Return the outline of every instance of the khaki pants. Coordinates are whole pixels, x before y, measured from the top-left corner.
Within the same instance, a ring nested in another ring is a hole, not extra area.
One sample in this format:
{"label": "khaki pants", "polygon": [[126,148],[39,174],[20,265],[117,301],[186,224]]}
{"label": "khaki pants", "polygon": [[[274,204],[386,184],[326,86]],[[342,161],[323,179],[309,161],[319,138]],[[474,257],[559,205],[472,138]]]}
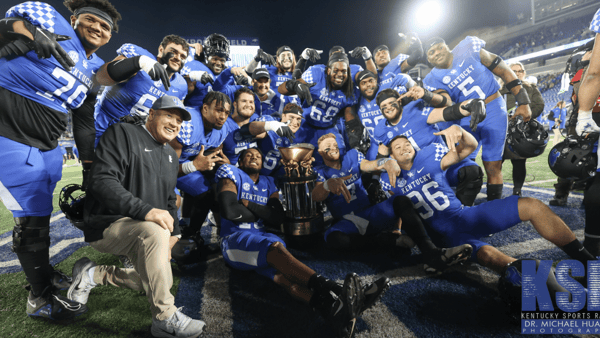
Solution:
{"label": "khaki pants", "polygon": [[171,268],[168,258],[170,232],[162,228],[154,222],[140,221],[129,218],[122,218],[111,224],[103,233],[103,239],[90,243],[93,248],[101,252],[119,255],[127,255],[136,269],[124,269],[113,266],[97,266],[93,278],[95,283],[103,285],[111,285],[128,288],[139,291],[145,291],[149,302],[153,318],[160,320],[167,320],[177,309],[174,304],[174,298],[170,291],[173,281]]}

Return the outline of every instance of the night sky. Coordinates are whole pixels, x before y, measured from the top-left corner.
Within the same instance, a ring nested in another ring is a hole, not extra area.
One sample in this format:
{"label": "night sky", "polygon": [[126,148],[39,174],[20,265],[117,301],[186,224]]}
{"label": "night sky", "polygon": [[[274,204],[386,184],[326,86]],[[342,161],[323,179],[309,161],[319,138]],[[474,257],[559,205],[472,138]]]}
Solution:
{"label": "night sky", "polygon": [[[343,45],[348,52],[357,46],[367,46],[371,50],[377,45],[386,44],[393,50],[399,42],[398,32],[410,33],[416,7],[427,1],[383,1],[379,0],[363,1],[296,1],[289,2],[270,0],[236,1],[194,1],[190,0],[168,1],[148,1],[115,0],[111,1],[124,18],[119,22],[120,32],[114,34],[110,42],[96,53],[106,61],[112,60],[116,55],[115,51],[124,43],[135,43],[155,53],[164,35],[177,34],[185,37],[204,36],[213,33],[221,33],[228,37],[246,37],[259,38],[261,47],[272,55],[280,45],[290,45],[298,55],[306,47],[321,49],[327,52],[332,45]],[[472,0],[438,0],[445,6],[438,26],[430,32],[419,34],[423,41],[434,35],[440,35],[449,42],[468,29],[508,24],[507,0],[501,0],[493,2]],[[66,19],[70,14],[61,1],[48,0]],[[3,0],[0,9],[4,12],[19,1]]]}

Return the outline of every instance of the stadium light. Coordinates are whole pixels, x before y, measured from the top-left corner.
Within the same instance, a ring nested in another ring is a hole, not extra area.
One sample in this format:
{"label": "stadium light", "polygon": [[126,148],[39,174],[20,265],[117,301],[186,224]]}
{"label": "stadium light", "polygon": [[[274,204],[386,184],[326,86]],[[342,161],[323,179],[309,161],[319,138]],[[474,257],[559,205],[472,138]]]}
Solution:
{"label": "stadium light", "polygon": [[595,38],[591,38],[583,40],[563,45],[554,47],[536,52],[505,60],[507,64],[530,59],[537,57],[546,55],[563,51],[576,48],[585,44]]}
{"label": "stadium light", "polygon": [[443,3],[440,1],[428,1],[421,4],[415,9],[410,21],[412,21],[410,25],[411,29],[420,34],[425,35],[430,32],[434,29],[440,26],[443,10]]}

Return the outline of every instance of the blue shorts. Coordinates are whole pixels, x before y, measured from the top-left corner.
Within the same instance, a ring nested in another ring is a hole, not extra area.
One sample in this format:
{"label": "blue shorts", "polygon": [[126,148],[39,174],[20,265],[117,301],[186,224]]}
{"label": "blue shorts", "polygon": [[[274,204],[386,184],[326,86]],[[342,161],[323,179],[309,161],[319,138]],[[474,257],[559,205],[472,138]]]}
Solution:
{"label": "blue shorts", "polygon": [[53,193],[57,182],[61,179],[63,158],[60,147],[48,151],[44,151],[0,136],[0,185],[0,197],[7,208],[13,213],[13,217],[42,216],[47,216],[51,214],[53,209],[52,204]]}
{"label": "blue shorts", "polygon": [[193,196],[197,196],[209,190],[211,185],[214,181],[214,174],[211,173],[206,175],[202,174],[200,171],[196,171],[189,174],[179,177],[177,180],[176,188],[180,190]]}
{"label": "blue shorts", "polygon": [[464,118],[460,120],[460,126],[472,134],[482,147],[482,160],[487,162],[494,161],[498,161],[502,160],[508,125],[507,113],[505,103],[501,96],[487,104],[486,109],[487,114],[485,120],[477,125],[476,133],[470,129],[470,118]]}
{"label": "blue shorts", "polygon": [[428,233],[434,242],[439,247],[452,247],[467,243],[473,247],[473,253],[471,259],[477,262],[477,252],[483,245],[490,245],[480,240],[482,237],[508,229],[521,222],[518,210],[518,202],[519,196],[513,195],[504,199],[498,199],[470,207],[465,206],[461,211],[448,218],[443,222],[431,223],[427,223],[427,227]]}
{"label": "blue shorts", "polygon": [[257,273],[273,280],[277,270],[269,266],[267,262],[267,253],[270,246],[276,242],[281,242],[285,248],[285,243],[281,238],[274,234],[265,232],[249,231],[238,231],[221,239],[221,248],[224,259],[233,268],[246,271],[253,270]]}
{"label": "blue shorts", "polygon": [[384,201],[368,208],[357,212],[353,212],[353,215],[361,219],[354,219],[354,220],[343,218],[334,223],[330,228],[325,231],[324,238],[327,243],[327,238],[332,232],[337,231],[349,234],[371,235],[379,233],[383,231],[396,228],[398,218],[394,211],[393,205],[394,197],[392,197]]}
{"label": "blue shorts", "polygon": [[316,129],[307,123],[303,123],[299,130],[295,135],[296,137],[294,143],[309,143],[315,146],[315,150],[312,154],[316,161],[311,165],[315,166],[323,163],[322,158],[318,152],[318,140],[321,136],[329,133],[333,133],[336,137],[340,153],[340,157],[344,155],[346,151],[345,143],[344,138],[337,127],[335,125],[329,128],[323,129]]}

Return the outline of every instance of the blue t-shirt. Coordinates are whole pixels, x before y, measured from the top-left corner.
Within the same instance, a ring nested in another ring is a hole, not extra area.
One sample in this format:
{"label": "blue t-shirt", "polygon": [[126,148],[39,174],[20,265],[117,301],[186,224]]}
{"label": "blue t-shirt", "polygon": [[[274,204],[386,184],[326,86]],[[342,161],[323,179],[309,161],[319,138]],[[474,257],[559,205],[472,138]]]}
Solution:
{"label": "blue t-shirt", "polygon": [[[103,134],[105,129],[121,117],[127,115],[137,115],[146,116],[155,101],[159,98],[165,95],[175,96],[184,101],[188,91],[186,80],[178,73],[174,73],[171,77],[170,82],[171,86],[167,92],[161,80],[153,81],[145,71],[138,71],[135,75],[126,81],[105,88],[103,92],[99,97],[95,107],[96,133],[97,137]],[[129,58],[141,55],[145,55],[156,61],[156,57],[142,47],[127,43],[123,45],[117,50],[117,54]]]}
{"label": "blue t-shirt", "polygon": [[498,91],[500,87],[493,74],[488,68],[481,63],[480,55],[480,51],[485,45],[485,41],[473,36],[468,36],[452,50],[453,60],[451,67],[448,69],[433,68],[423,81],[426,88],[432,91],[440,89],[446,90],[449,94],[453,102],[457,103],[470,99],[485,99]]}
{"label": "blue t-shirt", "polygon": [[370,204],[367,192],[362,182],[360,168],[360,164],[365,158],[362,153],[355,149],[350,149],[341,159],[341,169],[332,168],[323,164],[315,167],[314,170],[317,174],[317,182],[324,182],[328,179],[333,178],[337,178],[352,175],[352,177],[344,182],[351,195],[351,200],[348,204],[342,195],[329,194],[325,201],[334,218],[339,219],[343,216],[350,213],[368,208]]}
{"label": "blue t-shirt", "polygon": [[[273,177],[265,176],[260,175],[257,184],[242,170],[232,165],[224,164],[217,171],[215,178],[217,182],[223,179],[228,179],[232,180],[236,187],[238,200],[244,199],[261,205],[266,205],[271,195],[279,190],[275,185]],[[248,231],[261,233],[265,232],[262,218],[255,222],[235,222],[222,218],[221,225],[220,236],[225,237],[237,231]]]}

